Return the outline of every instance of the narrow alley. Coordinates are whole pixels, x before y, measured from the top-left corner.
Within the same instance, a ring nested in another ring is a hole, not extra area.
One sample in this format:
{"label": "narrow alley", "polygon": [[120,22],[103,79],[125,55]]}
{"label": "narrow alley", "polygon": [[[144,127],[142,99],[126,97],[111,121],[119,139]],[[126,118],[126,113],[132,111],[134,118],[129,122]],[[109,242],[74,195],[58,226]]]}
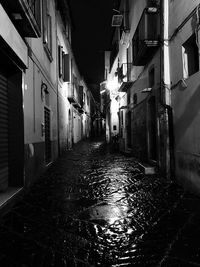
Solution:
{"label": "narrow alley", "polygon": [[200,199],[185,192],[171,181],[157,175],[144,175],[140,170],[136,158],[125,156],[114,151],[102,141],[82,141],[71,150],[67,152],[48,169],[15,206],[2,216],[0,222],[0,266],[5,267],[28,267],[95,266],[111,266],[115,267],[130,266],[200,266],[200,252],[198,239],[200,232],[200,220],[199,209]]}

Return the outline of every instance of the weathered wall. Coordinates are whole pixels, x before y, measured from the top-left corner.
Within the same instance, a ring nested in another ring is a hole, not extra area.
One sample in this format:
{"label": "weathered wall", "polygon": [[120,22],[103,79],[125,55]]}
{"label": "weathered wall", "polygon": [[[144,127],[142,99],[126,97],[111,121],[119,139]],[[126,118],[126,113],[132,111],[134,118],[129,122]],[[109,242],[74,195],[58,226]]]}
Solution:
{"label": "weathered wall", "polygon": [[[176,174],[179,180],[183,183],[191,186],[199,190],[200,190],[200,136],[200,108],[199,104],[200,94],[200,75],[199,71],[189,77],[185,82],[186,86],[180,81],[183,77],[182,46],[183,44],[195,30],[196,14],[186,22],[180,30],[171,41],[170,46],[171,79],[172,89],[171,95],[172,97],[172,104],[174,125],[175,145],[175,164]],[[181,23],[200,2],[196,0],[190,1],[171,1],[170,6],[170,34],[173,33],[175,28],[181,24]]]}
{"label": "weathered wall", "polygon": [[145,100],[144,100],[134,107],[132,111],[132,136],[132,146],[134,154],[139,158],[143,160],[146,160],[147,158],[147,129],[146,112],[147,105]]}
{"label": "weathered wall", "polygon": [[[52,162],[56,158],[58,153],[57,144],[57,98],[55,88],[50,84],[46,78],[46,76],[38,66],[30,59],[29,62],[29,68],[26,72],[24,79],[24,122],[25,144],[25,177],[26,185],[29,185],[38,175],[45,167],[44,135],[42,128],[44,124],[44,106],[48,107],[50,109],[51,123],[51,134],[50,132],[52,147]],[[41,87],[42,83],[46,83],[49,93],[46,95],[41,93]]]}
{"label": "weathered wall", "polygon": [[[69,113],[71,113],[72,108],[67,98],[68,95],[70,90],[70,84],[67,82],[63,82],[63,79],[58,77],[58,72],[57,70],[58,88],[58,98],[59,112],[58,110],[59,118],[59,145],[60,151],[61,153],[65,151],[70,148],[71,148],[72,143],[71,136],[72,138],[71,130],[72,124],[69,122],[70,118]],[[64,31],[64,26],[59,12],[57,12],[57,40],[58,44],[62,47],[64,53],[69,54],[69,60],[71,61],[72,57],[71,52],[69,46],[70,46],[68,40],[66,40],[66,37]],[[72,78],[70,74],[70,82]]]}
{"label": "weathered wall", "polygon": [[[44,125],[45,121],[44,114],[44,108],[47,107],[50,111],[50,131],[51,153],[51,161],[54,161],[58,155],[58,136],[57,113],[57,48],[56,25],[56,21],[55,4],[54,0],[50,0],[49,3],[49,11],[52,21],[52,62],[48,57],[43,44],[43,37],[37,38],[27,38],[27,41],[30,47],[29,50],[29,65],[24,76],[24,122],[25,144],[25,183],[28,187],[47,166],[47,162],[45,162],[45,144]],[[44,86],[42,90],[42,83],[47,88],[48,93],[44,91]]]}
{"label": "weathered wall", "polygon": [[169,36],[171,36],[174,31],[190,13],[192,10],[200,4],[199,0],[183,0],[179,1],[173,0],[169,0],[170,14],[169,20],[170,20],[169,32]]}

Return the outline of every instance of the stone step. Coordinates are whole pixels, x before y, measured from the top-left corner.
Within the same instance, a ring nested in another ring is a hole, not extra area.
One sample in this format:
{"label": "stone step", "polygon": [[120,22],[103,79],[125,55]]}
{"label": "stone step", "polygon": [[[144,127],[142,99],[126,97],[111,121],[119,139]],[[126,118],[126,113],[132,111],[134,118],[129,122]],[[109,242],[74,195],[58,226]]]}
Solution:
{"label": "stone step", "polygon": [[139,163],[139,167],[142,172],[144,172],[144,174],[149,175],[155,174],[156,172],[156,166],[153,166],[146,163]]}

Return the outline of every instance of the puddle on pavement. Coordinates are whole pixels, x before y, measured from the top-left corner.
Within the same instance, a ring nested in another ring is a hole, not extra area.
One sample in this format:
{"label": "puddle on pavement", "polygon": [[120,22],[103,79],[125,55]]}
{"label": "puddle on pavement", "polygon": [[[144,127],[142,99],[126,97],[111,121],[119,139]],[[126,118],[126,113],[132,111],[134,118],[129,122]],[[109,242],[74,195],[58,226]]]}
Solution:
{"label": "puddle on pavement", "polygon": [[[142,256],[141,248],[135,245],[156,221],[158,216],[160,216],[169,209],[168,202],[171,198],[166,189],[167,181],[157,177],[148,177],[141,173],[134,158],[127,158],[117,153],[112,153],[100,142],[84,145],[79,149],[61,159],[43,178],[40,182],[36,184],[25,198],[26,204],[14,209],[14,213],[6,216],[4,222],[4,240],[6,228],[12,234],[29,240],[29,247],[37,241],[44,250],[38,249],[35,253],[35,258],[43,258],[43,252],[46,256],[50,252],[57,255],[54,260],[56,266],[61,266],[59,262],[63,260],[62,266],[138,266],[132,264],[137,261],[137,257]],[[7,257],[11,259],[15,249],[10,242],[6,242]],[[26,265],[22,256],[16,264],[20,266]],[[26,252],[27,257],[31,256],[31,250]],[[44,266],[39,263],[31,266]],[[146,266],[151,266],[148,260]]]}

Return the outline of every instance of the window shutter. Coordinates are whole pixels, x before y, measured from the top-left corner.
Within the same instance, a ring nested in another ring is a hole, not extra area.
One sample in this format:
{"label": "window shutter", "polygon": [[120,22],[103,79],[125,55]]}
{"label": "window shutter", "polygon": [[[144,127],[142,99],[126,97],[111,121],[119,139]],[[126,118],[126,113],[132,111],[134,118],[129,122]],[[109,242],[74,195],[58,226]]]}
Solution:
{"label": "window shutter", "polygon": [[43,16],[43,43],[46,44],[48,43],[48,32],[47,17],[47,0],[43,0],[42,12]]}
{"label": "window shutter", "polygon": [[52,24],[51,17],[48,13],[47,15],[47,36],[48,48],[51,53],[52,51]]}
{"label": "window shutter", "polygon": [[79,95],[80,101],[80,105],[83,106],[83,86],[80,85],[79,88]]}
{"label": "window shutter", "polygon": [[62,51],[63,47],[59,45],[58,48],[58,63],[59,77],[61,78],[63,74],[63,64],[62,55]]}
{"label": "window shutter", "polygon": [[39,27],[40,32],[41,30],[41,0],[36,0],[35,3],[35,18]]}
{"label": "window shutter", "polygon": [[64,64],[64,76],[63,78],[64,82],[69,82],[70,80],[70,63],[69,54],[64,54],[63,58]]}

